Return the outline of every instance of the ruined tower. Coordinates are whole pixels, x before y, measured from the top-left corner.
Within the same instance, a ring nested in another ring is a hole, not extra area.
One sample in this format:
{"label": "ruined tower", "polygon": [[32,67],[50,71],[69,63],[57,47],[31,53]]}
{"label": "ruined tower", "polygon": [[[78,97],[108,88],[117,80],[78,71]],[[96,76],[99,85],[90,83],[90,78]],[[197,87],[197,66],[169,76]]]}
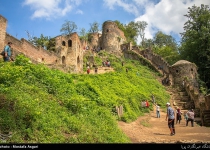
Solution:
{"label": "ruined tower", "polygon": [[196,80],[197,74],[197,69],[198,69],[196,65],[195,64],[185,60],[180,60],[178,61],[174,64],[171,66],[170,71],[173,77],[174,85],[182,86],[182,82],[185,78],[186,79],[194,83],[195,84],[197,84],[197,78]]}
{"label": "ruined tower", "polygon": [[61,58],[61,62],[60,63],[70,72],[82,72],[83,70],[83,49],[82,44],[80,41],[79,37],[76,32],[70,35],[64,36],[58,36],[55,38],[56,43],[56,47],[55,47],[57,51]]}
{"label": "ruined tower", "polygon": [[103,23],[102,37],[102,41],[103,41],[101,44],[102,48],[109,52],[114,53],[119,53],[121,49],[120,46],[122,44],[126,41],[126,39],[124,35],[124,32],[120,30],[115,22],[111,21],[107,21]]}

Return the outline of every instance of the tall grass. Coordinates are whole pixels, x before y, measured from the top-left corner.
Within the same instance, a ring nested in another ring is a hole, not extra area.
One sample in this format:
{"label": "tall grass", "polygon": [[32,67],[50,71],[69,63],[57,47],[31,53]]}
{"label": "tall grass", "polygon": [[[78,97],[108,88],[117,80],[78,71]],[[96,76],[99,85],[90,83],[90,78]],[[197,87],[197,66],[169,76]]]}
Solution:
{"label": "tall grass", "polygon": [[[36,65],[29,63],[29,59],[20,54],[14,62],[5,63],[0,61],[0,133],[12,132],[12,136],[6,140],[7,143],[130,143],[129,139],[118,127],[117,121],[121,120],[126,122],[130,122],[150,111],[154,107],[146,108],[141,108],[141,102],[147,100],[151,101],[151,92],[155,95],[156,101],[161,105],[165,104],[169,99],[169,95],[165,92],[165,88],[156,80],[157,73],[142,65],[137,61],[129,60],[125,60],[125,66],[121,66],[121,59],[111,55],[106,54],[115,70],[115,72],[100,74],[66,74],[58,70],[52,70],[41,64]],[[115,107],[123,105],[123,114],[120,118],[116,112]],[[100,55],[97,59],[97,63],[101,64],[100,59]],[[125,67],[129,68],[128,72],[125,71]]]}

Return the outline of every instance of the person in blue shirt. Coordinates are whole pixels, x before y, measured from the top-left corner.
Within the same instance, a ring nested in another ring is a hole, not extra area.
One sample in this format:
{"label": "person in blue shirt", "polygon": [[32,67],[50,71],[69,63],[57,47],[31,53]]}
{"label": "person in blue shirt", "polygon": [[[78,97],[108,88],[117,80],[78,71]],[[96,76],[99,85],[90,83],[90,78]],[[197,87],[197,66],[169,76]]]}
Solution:
{"label": "person in blue shirt", "polygon": [[171,134],[170,132],[171,137],[173,135],[175,135],[175,126],[174,125],[175,115],[174,111],[170,105],[170,103],[168,102],[166,103],[167,109],[166,120],[168,120],[168,126],[170,130]]}
{"label": "person in blue shirt", "polygon": [[5,46],[4,51],[4,58],[3,56],[4,62],[12,61],[11,60],[11,48],[12,42],[7,42],[9,43]]}

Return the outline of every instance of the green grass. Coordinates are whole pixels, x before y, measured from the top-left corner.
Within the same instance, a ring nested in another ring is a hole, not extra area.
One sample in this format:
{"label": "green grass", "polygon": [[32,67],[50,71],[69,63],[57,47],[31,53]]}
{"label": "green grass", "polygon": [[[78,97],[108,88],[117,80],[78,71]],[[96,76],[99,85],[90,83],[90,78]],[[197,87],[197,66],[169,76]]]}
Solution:
{"label": "green grass", "polygon": [[140,124],[146,127],[152,127],[152,125],[150,124],[148,119],[144,119],[140,121]]}
{"label": "green grass", "polygon": [[[100,74],[69,74],[56,70],[52,70],[41,64],[36,65],[29,63],[29,59],[20,54],[14,62],[8,63],[0,62],[0,132],[12,132],[12,137],[6,140],[7,143],[130,143],[129,138],[119,129],[117,121],[120,120],[127,122],[133,121],[153,109],[152,108],[146,109],[141,107],[141,102],[145,100],[151,101],[151,91],[155,96],[156,100],[160,106],[164,107],[170,96],[165,92],[165,88],[156,80],[155,76],[158,76],[158,73],[147,67],[143,66],[140,62],[132,60],[125,60],[125,66],[121,66],[121,59],[111,55],[106,54],[115,70],[115,72]],[[119,118],[116,112],[115,107],[123,105],[123,115]],[[125,67],[129,68],[129,72],[125,73]],[[96,62],[100,63],[100,57],[99,55]]]}

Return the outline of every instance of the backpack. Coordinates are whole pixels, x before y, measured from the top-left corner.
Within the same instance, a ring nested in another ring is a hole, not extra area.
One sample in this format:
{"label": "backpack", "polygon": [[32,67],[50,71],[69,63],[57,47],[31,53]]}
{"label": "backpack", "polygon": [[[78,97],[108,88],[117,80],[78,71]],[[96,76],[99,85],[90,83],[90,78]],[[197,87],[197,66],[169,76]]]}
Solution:
{"label": "backpack", "polygon": [[0,55],[5,56],[5,51],[3,50],[0,54]]}

